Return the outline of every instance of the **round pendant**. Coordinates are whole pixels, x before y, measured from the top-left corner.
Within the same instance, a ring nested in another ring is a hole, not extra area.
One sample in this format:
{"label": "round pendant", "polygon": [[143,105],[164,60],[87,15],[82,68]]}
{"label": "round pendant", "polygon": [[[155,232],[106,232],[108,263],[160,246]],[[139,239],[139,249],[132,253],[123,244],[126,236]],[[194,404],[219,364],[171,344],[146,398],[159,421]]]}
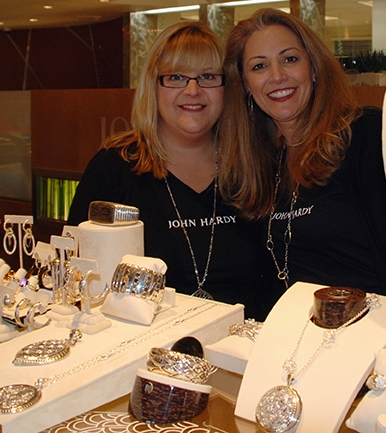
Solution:
{"label": "round pendant", "polygon": [[18,351],[13,361],[14,365],[42,365],[55,362],[63,358],[69,354],[71,346],[75,345],[77,341],[81,338],[82,334],[80,330],[76,329],[71,330],[69,339],[62,340],[58,339],[45,340],[30,344],[24,347]]}
{"label": "round pendant", "polygon": [[255,414],[257,423],[264,432],[271,433],[282,433],[287,432],[293,428],[299,422],[302,410],[302,401],[297,391],[290,387],[286,386],[277,386],[267,391],[261,398],[256,408]]}
{"label": "round pendant", "polygon": [[71,346],[67,340],[60,340],[52,339],[33,343],[24,347],[18,351],[13,361],[14,365],[42,365],[51,363],[61,359],[68,355]]}
{"label": "round pendant", "polygon": [[33,386],[21,384],[13,385],[5,386],[0,388],[0,413],[4,414],[9,413],[15,413],[20,412],[27,409],[33,405],[38,402],[41,397],[41,391]]}

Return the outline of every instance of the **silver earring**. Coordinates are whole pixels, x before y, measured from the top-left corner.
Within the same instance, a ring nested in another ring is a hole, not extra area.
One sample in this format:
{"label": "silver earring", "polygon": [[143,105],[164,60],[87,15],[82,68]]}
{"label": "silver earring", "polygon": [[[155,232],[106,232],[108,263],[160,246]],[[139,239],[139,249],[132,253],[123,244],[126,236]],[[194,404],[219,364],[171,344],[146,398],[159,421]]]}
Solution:
{"label": "silver earring", "polygon": [[33,254],[35,247],[35,239],[32,233],[32,224],[28,227],[26,227],[26,225],[27,221],[25,221],[22,226],[24,233],[22,244],[23,245],[23,249],[26,255],[30,256]]}
{"label": "silver earring", "polygon": [[254,109],[254,102],[253,97],[251,93],[249,93],[248,96],[247,105],[248,109],[248,113],[250,117],[253,117]]}
{"label": "silver earring", "polygon": [[17,240],[13,230],[13,223],[11,223],[7,226],[9,220],[5,220],[3,227],[5,231],[5,234],[3,240],[3,246],[5,251],[8,255],[12,255],[16,250],[17,244]]}

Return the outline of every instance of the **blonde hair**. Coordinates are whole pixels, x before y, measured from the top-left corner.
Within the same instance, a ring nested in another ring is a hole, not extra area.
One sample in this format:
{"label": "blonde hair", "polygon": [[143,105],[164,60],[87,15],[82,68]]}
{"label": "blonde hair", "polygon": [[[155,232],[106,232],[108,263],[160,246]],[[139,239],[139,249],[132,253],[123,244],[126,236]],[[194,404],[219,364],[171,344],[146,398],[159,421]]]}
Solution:
{"label": "blonde hair", "polygon": [[231,32],[227,43],[224,70],[227,78],[224,96],[225,105],[220,121],[220,147],[221,163],[220,184],[223,195],[248,219],[256,219],[266,216],[272,208],[275,185],[275,176],[279,146],[277,128],[271,118],[267,115],[254,103],[252,116],[247,110],[248,94],[244,86],[243,58],[245,43],[253,33],[272,25],[284,26],[295,34],[306,51],[308,55],[316,80],[311,97],[305,110],[299,118],[291,150],[291,158],[282,177],[288,193],[296,182],[308,188],[324,185],[340,165],[351,138],[350,124],[359,114],[358,106],[342,67],[331,52],[314,32],[305,24],[294,16],[278,10],[268,8],[258,10],[248,19],[240,22]]}
{"label": "blonde hair", "polygon": [[167,73],[173,73],[189,70],[199,69],[209,60],[213,68],[213,73],[221,73],[224,56],[224,49],[222,44],[210,29],[201,22],[189,22],[176,24],[169,27],[160,34],[152,46],[145,62],[134,98],[132,112],[132,131],[120,133],[108,138],[102,147],[109,148],[120,148],[121,156],[128,161],[136,161],[133,170],[139,174],[151,171],[158,178],[164,178],[167,173],[165,166],[166,154],[158,135],[158,116],[157,83],[160,75]]}

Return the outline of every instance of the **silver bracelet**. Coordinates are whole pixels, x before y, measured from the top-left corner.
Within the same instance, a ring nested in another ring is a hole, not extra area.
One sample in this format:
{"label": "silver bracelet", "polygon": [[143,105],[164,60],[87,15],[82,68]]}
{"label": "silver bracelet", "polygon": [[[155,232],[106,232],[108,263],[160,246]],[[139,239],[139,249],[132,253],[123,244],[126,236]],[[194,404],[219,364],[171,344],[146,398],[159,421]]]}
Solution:
{"label": "silver bracelet", "polygon": [[243,324],[236,324],[230,325],[228,329],[229,331],[229,335],[237,335],[241,337],[246,337],[255,342],[258,336],[263,325],[263,322],[259,322],[254,319],[246,319]]}
{"label": "silver bracelet", "polygon": [[182,380],[199,384],[203,384],[208,380],[209,376],[217,370],[217,367],[212,366],[206,359],[162,348],[152,348],[149,353],[147,364],[148,370]]}
{"label": "silver bracelet", "polygon": [[150,300],[158,304],[162,301],[163,293],[165,288],[166,278],[163,274],[144,267],[125,263],[120,263],[117,267],[112,278],[111,289],[112,292],[125,293]]}
{"label": "silver bracelet", "polygon": [[101,201],[94,201],[90,203],[88,216],[89,220],[95,223],[103,225],[117,226],[121,226],[133,224],[138,222],[139,218],[139,209],[135,207],[111,202]]}

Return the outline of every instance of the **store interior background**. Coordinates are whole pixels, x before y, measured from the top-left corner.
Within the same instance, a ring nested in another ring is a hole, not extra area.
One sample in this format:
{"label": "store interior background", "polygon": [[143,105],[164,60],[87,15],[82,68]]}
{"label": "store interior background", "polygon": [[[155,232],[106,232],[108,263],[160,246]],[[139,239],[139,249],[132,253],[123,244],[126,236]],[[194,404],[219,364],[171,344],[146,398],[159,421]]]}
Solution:
{"label": "store interior background", "polygon": [[[71,1],[1,0],[0,20],[0,222],[2,228],[5,215],[34,215],[33,231],[37,240],[49,242],[51,234],[61,235],[74,189],[89,160],[108,134],[130,128],[131,103],[140,70],[148,50],[157,35],[170,24],[183,20],[200,20],[208,23],[223,40],[236,22],[249,16],[257,9],[263,7],[279,8],[299,16],[319,33],[334,54],[341,57],[374,50],[386,52],[386,0],[299,0],[264,2],[218,2],[179,0],[83,0]],[[195,7],[186,11],[147,13],[159,8],[190,6]],[[2,250],[0,254],[15,270],[18,266],[17,255],[9,257]]]}

